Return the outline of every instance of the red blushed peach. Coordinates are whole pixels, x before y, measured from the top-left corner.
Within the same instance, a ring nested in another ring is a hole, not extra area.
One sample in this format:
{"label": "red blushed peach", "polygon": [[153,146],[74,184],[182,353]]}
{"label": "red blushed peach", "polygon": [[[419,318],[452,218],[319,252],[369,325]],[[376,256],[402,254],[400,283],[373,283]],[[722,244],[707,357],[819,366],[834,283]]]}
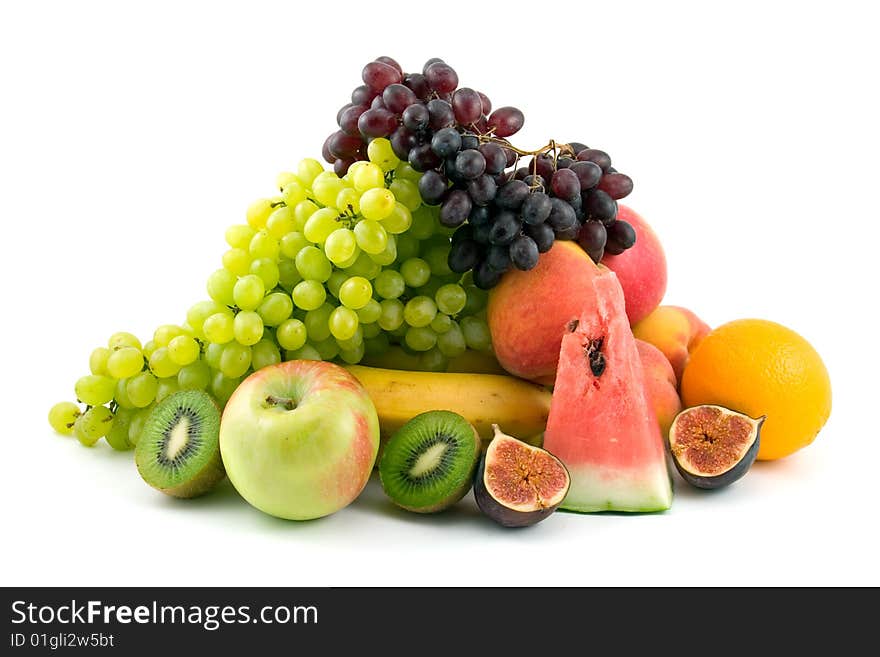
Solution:
{"label": "red blushed peach", "polygon": [[631,224],[636,234],[636,241],[633,247],[618,255],[606,254],[600,262],[616,273],[624,292],[626,311],[630,324],[635,324],[650,314],[660,303],[665,293],[667,284],[667,266],[664,251],[656,234],[640,215],[627,206],[619,205],[617,218]]}
{"label": "red blushed peach", "polygon": [[676,378],[672,367],[662,352],[651,344],[636,338],[637,348],[642,362],[645,379],[645,387],[649,403],[654,410],[664,439],[668,436],[668,432],[675,417],[683,408],[677,391]]}
{"label": "red blushed peach", "polygon": [[640,322],[633,326],[633,333],[636,338],[651,344],[661,351],[671,365],[679,384],[690,355],[702,340],[710,331],[710,327],[691,311],[685,308],[674,306],[660,306]]}
{"label": "red blushed peach", "polygon": [[503,368],[513,375],[550,385],[554,382],[563,335],[566,331],[566,325],[596,305],[593,281],[596,277],[614,275],[607,268],[596,266],[575,241],[557,241],[549,251],[541,256],[536,267],[529,271],[510,270],[490,292],[487,315],[495,356]]}

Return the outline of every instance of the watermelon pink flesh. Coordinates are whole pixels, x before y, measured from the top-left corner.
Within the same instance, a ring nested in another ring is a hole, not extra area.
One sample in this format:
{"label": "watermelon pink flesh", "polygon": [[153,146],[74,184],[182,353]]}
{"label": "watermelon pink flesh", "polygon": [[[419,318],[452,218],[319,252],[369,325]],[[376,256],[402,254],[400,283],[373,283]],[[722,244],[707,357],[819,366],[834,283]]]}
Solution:
{"label": "watermelon pink flesh", "polygon": [[[663,442],[656,419],[646,397],[641,360],[627,318],[622,290],[615,274],[609,271],[592,280],[597,302],[596,307],[568,325],[570,330],[563,338],[558,369],[543,447],[563,461],[571,474],[571,487],[560,508],[579,512],[614,511],[644,512],[665,510],[671,506],[672,492]],[[589,355],[592,346],[593,368]]]}

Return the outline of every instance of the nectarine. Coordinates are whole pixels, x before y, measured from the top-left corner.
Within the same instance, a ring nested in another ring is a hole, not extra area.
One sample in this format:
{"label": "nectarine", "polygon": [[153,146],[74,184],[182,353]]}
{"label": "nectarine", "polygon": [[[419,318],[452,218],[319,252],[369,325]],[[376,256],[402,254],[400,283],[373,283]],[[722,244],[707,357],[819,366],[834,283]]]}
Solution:
{"label": "nectarine", "polygon": [[680,385],[682,375],[690,355],[702,340],[712,329],[689,309],[676,306],[660,306],[641,321],[633,326],[633,333],[636,338],[651,344],[661,351],[673,368],[677,380]]}

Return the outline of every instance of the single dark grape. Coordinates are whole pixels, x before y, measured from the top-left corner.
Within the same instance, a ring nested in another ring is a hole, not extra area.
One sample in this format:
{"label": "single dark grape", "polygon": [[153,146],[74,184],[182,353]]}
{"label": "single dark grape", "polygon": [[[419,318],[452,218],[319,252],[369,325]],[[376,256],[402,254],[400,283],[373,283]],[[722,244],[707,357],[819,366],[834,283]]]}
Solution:
{"label": "single dark grape", "polygon": [[493,177],[496,183],[499,187],[514,179],[514,173],[509,171],[505,171]]}
{"label": "single dark grape", "polygon": [[509,167],[513,166],[517,160],[518,156],[516,152],[511,149],[502,147],[505,153],[506,159],[507,157],[507,162],[506,166]]}
{"label": "single dark grape", "polygon": [[455,161],[455,167],[459,175],[466,180],[472,180],[482,175],[486,167],[486,161],[482,154],[478,150],[473,149],[460,151],[457,155]]}
{"label": "single dark grape", "polygon": [[470,223],[466,223],[455,230],[450,240],[451,244],[454,245],[461,241],[473,239],[474,228]]}
{"label": "single dark grape", "polygon": [[368,109],[366,105],[350,105],[342,111],[339,116],[338,123],[341,130],[347,134],[360,137],[360,133],[358,127],[358,118]]}
{"label": "single dark grape", "polygon": [[427,108],[429,112],[429,125],[431,129],[436,130],[451,126],[455,124],[455,116],[451,105],[447,102],[443,100],[434,98],[427,103]]}
{"label": "single dark grape", "polygon": [[555,241],[555,234],[552,228],[545,223],[534,225],[526,225],[524,228],[525,233],[532,238],[536,245],[539,253],[545,253],[551,249]]}
{"label": "single dark grape", "polygon": [[403,84],[413,91],[413,92],[419,100],[425,100],[429,97],[431,90],[424,75],[420,73],[406,75],[404,79]]}
{"label": "single dark grape", "polygon": [[362,85],[355,88],[351,95],[351,100],[353,105],[361,105],[368,106],[375,94],[367,85]]}
{"label": "single dark grape", "polygon": [[442,129],[435,133],[431,141],[431,148],[438,157],[445,158],[449,158],[458,152],[461,146],[461,136],[455,128],[449,127]]}
{"label": "single dark grape", "polygon": [[509,259],[518,270],[527,271],[535,267],[538,261],[539,255],[539,251],[536,242],[530,237],[526,235],[520,235],[514,239],[509,248]]}
{"label": "single dark grape", "polygon": [[601,167],[604,172],[611,166],[611,158],[607,153],[598,149],[586,149],[578,152],[577,159],[580,161],[590,161],[595,163]]}
{"label": "single dark grape", "polygon": [[475,227],[490,224],[491,218],[491,212],[490,207],[475,205],[472,209],[468,219],[469,224]]}
{"label": "single dark grape", "polygon": [[451,228],[457,227],[463,224],[467,219],[472,207],[472,202],[467,192],[463,190],[452,190],[447,196],[441,207],[439,221],[443,226]]}
{"label": "single dark grape", "polygon": [[434,57],[427,60],[423,66],[422,73],[424,74],[431,65],[437,63],[445,63],[443,59],[436,57]]}
{"label": "single dark grape", "polygon": [[508,137],[516,133],[523,127],[524,121],[524,115],[519,109],[507,106],[496,109],[488,118],[487,126],[494,131],[495,136],[503,138]]}
{"label": "single dark grape", "polygon": [[337,176],[341,177],[347,174],[349,167],[353,164],[355,160],[351,159],[337,159],[334,163],[334,172]]}
{"label": "single dark grape", "polygon": [[600,221],[606,225],[606,226],[616,219],[617,211],[617,203],[607,193],[598,189],[594,189],[584,194],[584,210],[585,216],[589,219]]}
{"label": "single dark grape", "polygon": [[382,96],[385,107],[390,111],[396,114],[402,114],[405,109],[418,101],[417,97],[412,90],[400,83],[396,83],[390,85],[384,89]]}
{"label": "single dark grape", "polygon": [[478,92],[469,88],[461,88],[455,91],[452,100],[452,104],[456,119],[459,124],[466,125],[474,122],[478,120],[482,114],[482,102]]}
{"label": "single dark grape", "polygon": [[384,100],[381,94],[374,97],[370,104],[370,109],[387,109],[385,105]]}
{"label": "single dark grape", "polygon": [[518,210],[522,204],[529,195],[530,190],[527,184],[520,180],[512,180],[500,187],[496,196],[496,204],[502,208],[513,210]]}
{"label": "single dark grape", "polygon": [[449,253],[447,263],[450,269],[454,272],[460,274],[464,273],[474,268],[477,263],[480,253],[480,249],[476,242],[469,239],[464,239],[452,244]]}
{"label": "single dark grape", "polygon": [[[467,183],[467,190],[475,204],[479,206],[484,206],[489,204],[495,197],[497,193],[497,186],[493,178],[488,175],[482,175]],[[469,153],[474,151],[465,151]]]}
{"label": "single dark grape", "polygon": [[365,84],[373,91],[377,93],[381,92],[388,86],[392,84],[401,82],[402,76],[400,72],[394,67],[382,62],[375,61],[366,65],[362,71],[362,78]]}
{"label": "single dark grape", "polygon": [[462,150],[478,149],[480,145],[479,139],[473,135],[462,135]]}
{"label": "single dark grape", "polygon": [[334,138],[335,132],[326,138],[322,146],[322,156],[325,161],[329,163],[335,163],[336,158],[330,151],[330,141]]}
{"label": "single dark grape", "polygon": [[529,187],[530,189],[534,190],[538,189],[545,190],[547,189],[546,182],[543,177],[539,175],[529,174],[523,180]]}
{"label": "single dark grape", "polygon": [[361,114],[358,120],[358,129],[363,136],[371,138],[385,137],[391,134],[397,127],[397,121],[395,115],[388,111],[383,109],[370,109]]}
{"label": "single dark grape", "polygon": [[601,260],[605,247],[607,239],[607,233],[606,228],[601,222],[595,221],[586,221],[581,228],[577,238],[578,242],[585,252],[590,256],[593,261],[597,263]]}
{"label": "single dark grape", "polygon": [[503,171],[507,165],[507,158],[503,148],[497,144],[491,143],[486,143],[479,146],[479,150],[482,154],[486,162],[486,174],[495,175]]}
{"label": "single dark grape", "polygon": [[529,194],[523,203],[520,211],[524,222],[529,225],[537,225],[546,221],[550,214],[552,209],[551,199],[546,193],[537,191]]}
{"label": "single dark grape", "polygon": [[567,169],[577,161],[566,156],[559,156],[556,161],[556,169]]}
{"label": "single dark grape", "polygon": [[349,108],[353,106],[353,104],[352,103],[348,103],[344,105],[338,110],[336,117],[336,121],[338,125],[339,124],[343,113]]}
{"label": "single dark grape", "polygon": [[619,173],[607,173],[601,180],[598,185],[598,189],[607,193],[613,200],[622,199],[631,193],[633,189],[633,182],[631,178],[625,174]]}
{"label": "single dark grape", "polygon": [[526,177],[530,176],[530,169],[527,167],[520,167],[515,170],[514,175],[514,179],[524,181]]}
{"label": "single dark grape", "polygon": [[598,184],[602,177],[602,170],[600,166],[593,162],[589,161],[578,161],[573,164],[569,170],[573,171],[577,176],[581,186],[581,189],[585,191],[593,188]]}
{"label": "single dark grape", "polygon": [[528,167],[530,171],[535,172],[546,180],[552,180],[555,169],[552,157],[544,154],[538,156],[532,161]]}
{"label": "single dark grape", "polygon": [[568,145],[569,145],[571,149],[575,156],[580,152],[589,148],[589,147],[582,143],[574,141],[570,141]]}
{"label": "single dark grape", "polygon": [[477,225],[474,226],[474,241],[483,245],[489,244],[490,240],[491,226],[490,222],[485,224]]}
{"label": "single dark grape", "polygon": [[581,227],[580,223],[576,221],[571,227],[553,231],[557,240],[569,241],[577,238]]}
{"label": "single dark grape", "polygon": [[392,58],[388,56],[381,56],[377,57],[375,61],[381,62],[393,67],[403,76],[403,70],[401,66],[397,61]]}
{"label": "single dark grape", "polygon": [[616,220],[607,227],[608,240],[612,240],[624,250],[631,248],[636,243],[636,234],[631,224],[622,220]]}
{"label": "single dark grape", "polygon": [[569,203],[559,198],[551,198],[551,211],[547,219],[547,223],[557,232],[567,229],[576,224],[577,222],[575,211]]}
{"label": "single dark grape", "polygon": [[481,111],[482,115],[488,116],[491,112],[492,106],[491,102],[487,95],[482,92],[477,92],[481,100]]}
{"label": "single dark grape", "polygon": [[500,272],[504,272],[508,270],[511,262],[511,258],[509,252],[509,247],[505,245],[491,245],[487,251],[485,261],[494,270]]}
{"label": "single dark grape", "polygon": [[556,197],[569,201],[574,198],[579,196],[581,192],[581,187],[577,175],[569,169],[559,169],[553,175],[551,179],[551,189]]}
{"label": "single dark grape", "polygon": [[521,230],[521,223],[515,214],[508,209],[499,213],[495,218],[490,231],[489,240],[492,244],[503,245],[509,244]]}
{"label": "single dark grape", "polygon": [[458,75],[449,65],[443,62],[435,62],[425,69],[424,74],[428,83],[433,90],[441,94],[445,94],[452,93],[458,85]]}
{"label": "single dark grape", "polygon": [[424,144],[415,147],[410,152],[408,158],[408,162],[416,171],[423,172],[436,168],[440,165],[441,161],[431,149],[430,144]]}
{"label": "single dark grape", "polygon": [[428,125],[430,117],[429,113],[426,107],[420,103],[415,103],[406,108],[402,114],[402,123],[408,129],[415,132],[425,129]]}
{"label": "single dark grape", "polygon": [[405,127],[401,126],[394,131],[390,137],[391,146],[394,153],[400,160],[407,160],[410,151],[418,145],[418,140],[416,135]]}
{"label": "single dark grape", "polygon": [[473,273],[473,281],[476,286],[481,289],[487,290],[496,286],[500,280],[503,272],[499,272],[493,269],[484,261],[474,268]]}
{"label": "single dark grape", "polygon": [[436,205],[440,203],[446,194],[448,187],[447,181],[439,172],[432,170],[425,172],[418,182],[418,188],[423,202],[429,205]]}
{"label": "single dark grape", "polygon": [[328,142],[328,150],[335,158],[346,159],[353,159],[359,149],[363,146],[363,142],[360,136],[355,136],[349,135],[340,130],[332,134]]}

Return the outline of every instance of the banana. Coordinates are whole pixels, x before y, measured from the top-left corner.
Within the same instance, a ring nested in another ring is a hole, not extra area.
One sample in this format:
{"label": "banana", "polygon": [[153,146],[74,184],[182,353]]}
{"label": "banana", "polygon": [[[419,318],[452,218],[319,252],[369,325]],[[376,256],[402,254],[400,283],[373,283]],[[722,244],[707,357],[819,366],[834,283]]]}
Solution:
{"label": "banana", "polygon": [[542,386],[506,375],[461,373],[441,373],[395,370],[352,365],[346,367],[365,387],[377,409],[382,437],[387,438],[409,420],[419,414],[431,410],[449,410],[460,414],[474,426],[485,443],[493,436],[492,424],[498,424],[508,433],[530,442],[545,430],[552,394]]}

